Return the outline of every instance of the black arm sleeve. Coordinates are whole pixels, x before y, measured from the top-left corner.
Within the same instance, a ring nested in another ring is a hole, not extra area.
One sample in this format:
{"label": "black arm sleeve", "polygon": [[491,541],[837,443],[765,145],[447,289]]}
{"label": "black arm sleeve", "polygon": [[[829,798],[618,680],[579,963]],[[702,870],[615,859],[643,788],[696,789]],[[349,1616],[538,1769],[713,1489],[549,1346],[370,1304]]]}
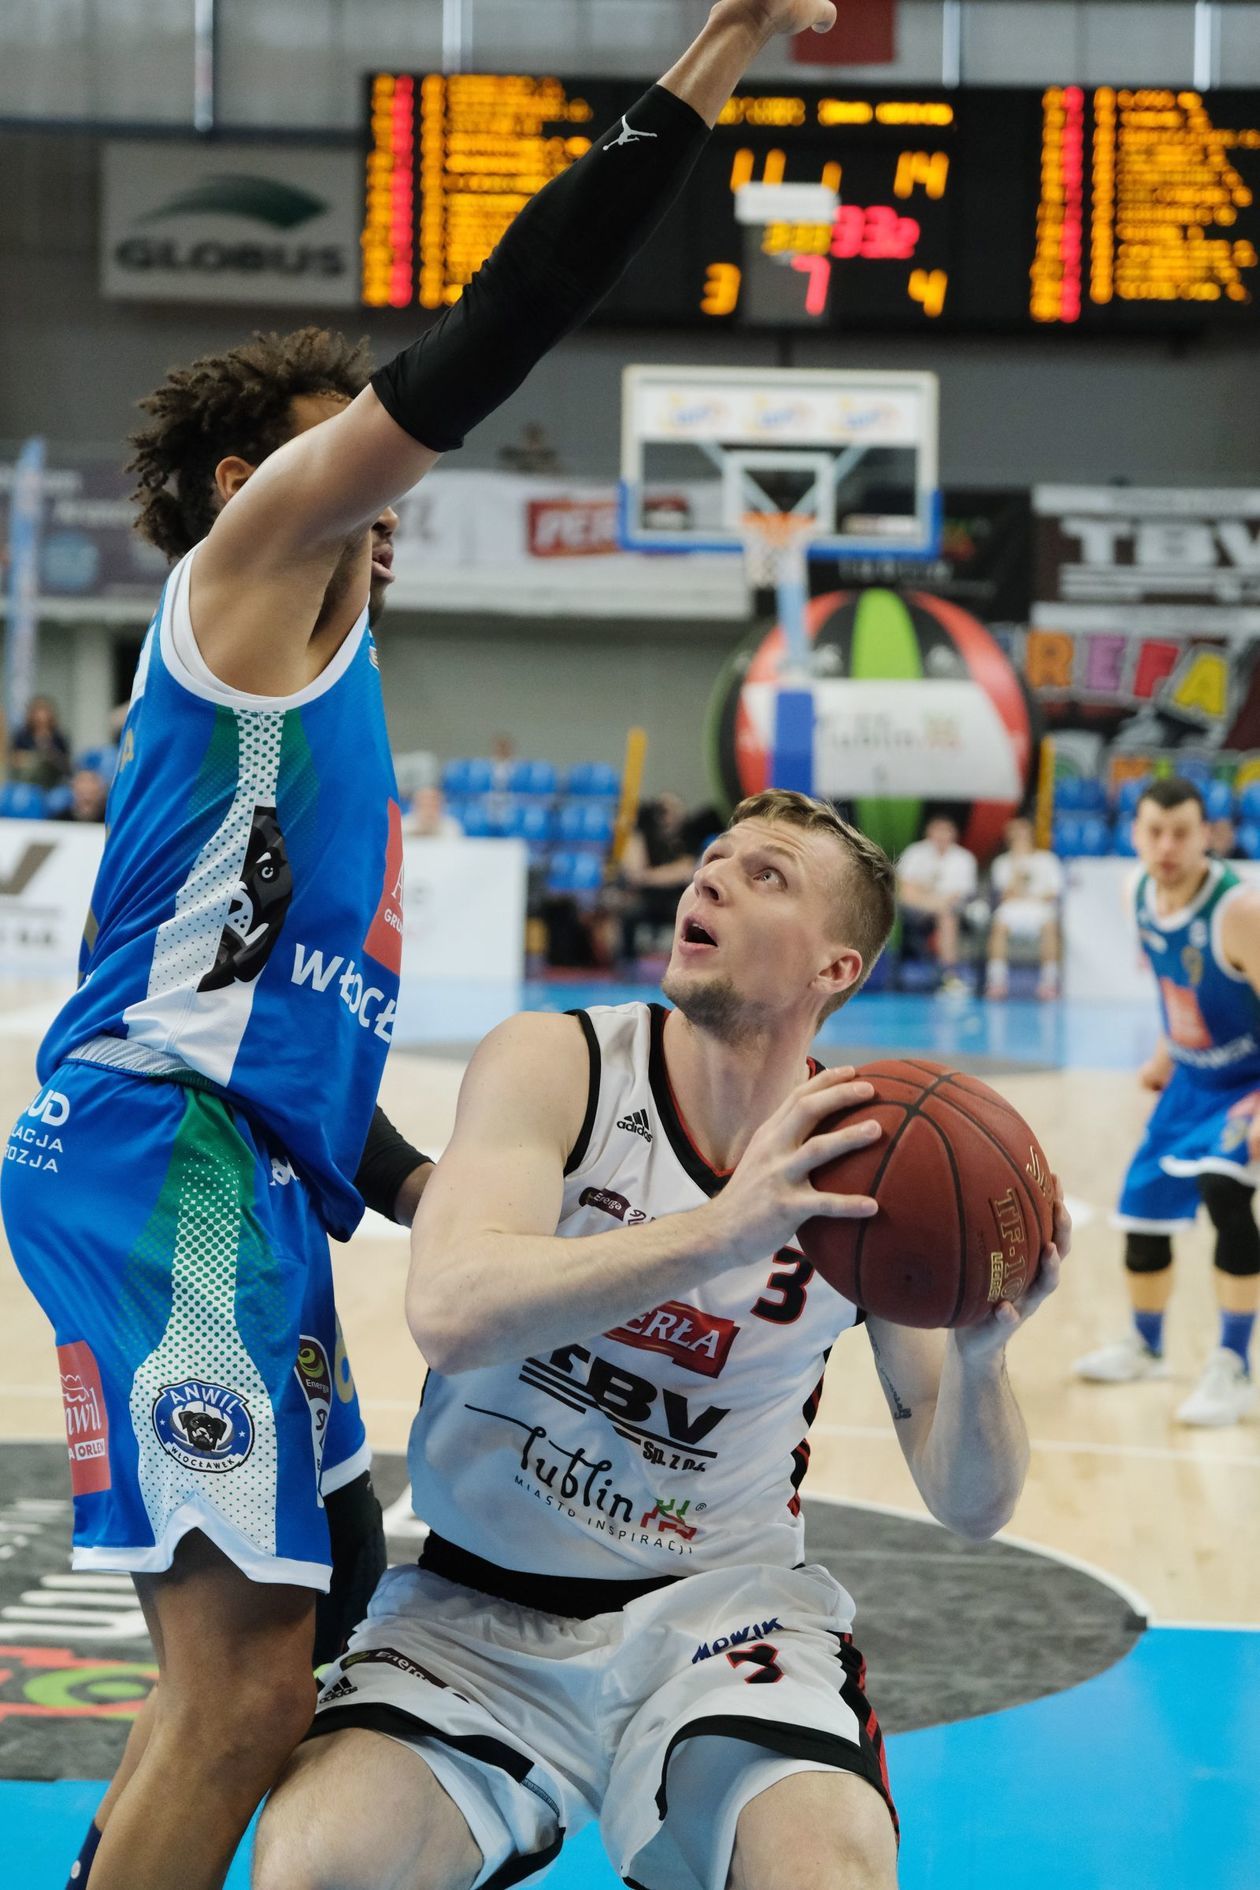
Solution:
{"label": "black arm sleeve", "polygon": [[416,1168],[432,1160],[411,1146],[393,1125],[378,1104],[374,1112],[355,1179],[355,1184],[365,1204],[391,1221],[395,1219],[395,1205],[402,1186]]}
{"label": "black arm sleeve", "polygon": [[501,405],[521,384],[545,353],[592,312],[672,205],[707,138],[709,129],[692,107],[656,85],[596,145],[528,202],[457,302],[419,340],[372,376],[373,391],[394,420],[423,445],[440,452],[459,447],[468,431]]}

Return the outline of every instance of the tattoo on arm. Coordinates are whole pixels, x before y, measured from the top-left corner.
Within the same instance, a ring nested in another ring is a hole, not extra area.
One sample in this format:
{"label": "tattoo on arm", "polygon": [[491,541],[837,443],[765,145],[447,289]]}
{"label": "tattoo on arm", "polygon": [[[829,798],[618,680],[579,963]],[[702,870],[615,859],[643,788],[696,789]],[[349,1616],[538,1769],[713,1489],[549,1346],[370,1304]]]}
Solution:
{"label": "tattoo on arm", "polygon": [[912,1416],[912,1411],[902,1400],[884,1365],[878,1344],[871,1333],[870,1341],[878,1375],[883,1385],[894,1422],[906,1420]]}

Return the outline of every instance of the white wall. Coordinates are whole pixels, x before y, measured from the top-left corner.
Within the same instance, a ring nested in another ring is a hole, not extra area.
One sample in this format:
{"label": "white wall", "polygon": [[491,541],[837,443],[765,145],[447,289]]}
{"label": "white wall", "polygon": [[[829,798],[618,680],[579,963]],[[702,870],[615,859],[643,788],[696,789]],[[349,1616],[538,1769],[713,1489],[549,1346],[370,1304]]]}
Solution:
{"label": "white wall", "polygon": [[647,790],[675,789],[695,806],[711,798],[703,754],[704,717],[719,672],[745,626],[681,625],[675,629],[611,624],[566,630],[525,619],[515,628],[451,619],[429,622],[387,617],[381,633],[381,656],[391,740],[397,752],[429,747],[441,758],[486,753],[495,734],[510,733],[521,757],[544,757],[564,766],[590,758],[621,765],[627,730],[638,723],[648,729]]}

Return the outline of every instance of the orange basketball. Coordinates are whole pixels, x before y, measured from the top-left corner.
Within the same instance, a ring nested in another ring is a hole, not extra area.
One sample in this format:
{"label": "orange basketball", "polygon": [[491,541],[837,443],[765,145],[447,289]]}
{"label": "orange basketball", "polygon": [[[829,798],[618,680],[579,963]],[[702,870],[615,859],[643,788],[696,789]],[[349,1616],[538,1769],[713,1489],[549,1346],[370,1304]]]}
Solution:
{"label": "orange basketball", "polygon": [[1038,1275],[1041,1253],[1053,1237],[1053,1184],[1050,1166],[1035,1135],[1020,1115],[986,1083],[931,1062],[916,1059],[873,1063],[857,1073],[875,1086],[875,1097],[823,1121],[817,1133],[828,1133],[850,1120],[877,1119],[886,1131],[880,1141],[813,1172],[814,1186],[823,1191],[874,1196],[881,1211],[867,1220],[812,1219],[799,1230],[805,1257],[834,1288],[872,1314],[906,1326],[933,1328],[976,1324],[1002,1299],[1018,1301]]}

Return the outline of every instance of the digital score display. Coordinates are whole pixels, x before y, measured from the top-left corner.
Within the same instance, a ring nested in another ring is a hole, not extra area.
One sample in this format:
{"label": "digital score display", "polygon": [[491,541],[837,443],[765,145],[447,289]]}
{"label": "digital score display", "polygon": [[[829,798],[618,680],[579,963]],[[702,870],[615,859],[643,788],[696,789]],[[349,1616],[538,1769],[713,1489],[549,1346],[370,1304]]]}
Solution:
{"label": "digital score display", "polygon": [[1178,310],[1209,318],[1251,308],[1259,284],[1256,191],[1260,186],[1260,96],[1101,87],[1089,94],[1070,86],[1049,88],[1043,97],[1041,186],[1030,312],[1037,323],[1107,326],[1100,312],[1119,309]]}
{"label": "digital score display", "polygon": [[[614,324],[819,330],[1028,329],[1129,333],[1252,319],[1257,309],[1260,169],[1260,94],[1112,88],[982,89],[872,92],[835,83],[798,88],[747,87],[731,99],[676,205],[593,319]],[[441,308],[453,302],[530,197],[591,147],[648,82],[519,75],[382,73],[369,76],[362,298],[366,306]]]}

